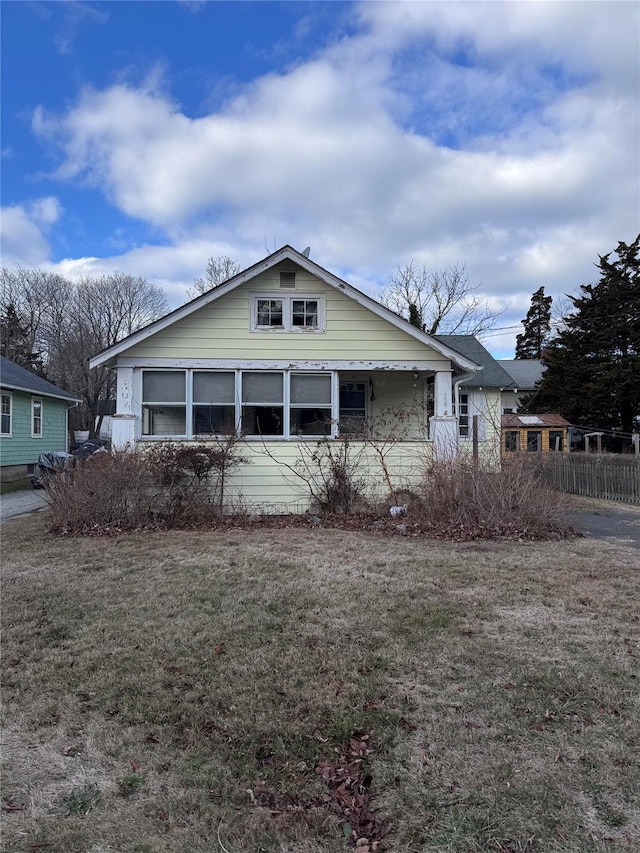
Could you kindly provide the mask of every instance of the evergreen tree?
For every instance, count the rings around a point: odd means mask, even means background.
[[[44,377],[44,370],[42,362],[41,353],[34,351],[30,334],[27,328],[22,322],[14,305],[10,303],[4,309],[0,317],[0,354],[19,365]]]
[[[545,351],[546,371],[539,387],[523,404],[528,412],[557,411],[574,424],[629,433],[638,428],[640,414],[640,234],[630,245],[620,241],[615,252],[599,257],[600,279],[598,283],[581,286],[579,296],[570,298],[575,310],[564,318],[564,327]]]
[[[529,310],[526,317],[522,322],[524,329],[523,333],[517,335],[516,340],[515,359],[541,359],[543,348],[549,337],[550,331],[551,309],[552,297],[544,295],[544,287],[540,287],[532,296]]]

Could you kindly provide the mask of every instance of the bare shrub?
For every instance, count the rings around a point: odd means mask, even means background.
[[[225,478],[230,468],[245,461],[236,451],[236,437],[210,445],[158,444],[145,453],[125,451],[96,454],[79,463],[74,470],[57,475],[48,482],[47,489],[51,509],[52,531],[59,533],[79,533],[102,530],[129,530],[151,526],[181,527],[202,525],[221,513],[224,500]]]
[[[346,438],[340,441],[324,439],[311,448],[309,453],[303,452],[295,467],[295,474],[307,484],[312,497],[320,510],[327,513],[347,513],[353,511],[355,507],[364,500],[365,480],[359,473],[359,453],[353,453],[351,442]]]
[[[156,489],[153,472],[148,460],[142,455],[123,451],[95,454],[77,466],[74,470],[60,474],[48,481],[46,487],[51,510],[51,530],[58,533],[78,533],[103,528],[133,529],[147,525],[153,515],[152,508]]]
[[[481,537],[512,536],[516,534],[525,538],[543,538],[569,532],[567,496],[543,482],[535,461],[527,457],[518,456],[502,462],[500,471],[485,471],[472,461],[454,458],[433,463],[426,473],[420,496],[422,502],[413,509],[426,522],[434,527],[448,526],[452,532],[459,531]]]

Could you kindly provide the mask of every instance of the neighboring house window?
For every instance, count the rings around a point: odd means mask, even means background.
[[[514,413],[514,409],[512,408],[503,408],[502,411],[503,414],[510,414]]]
[[[256,295],[252,297],[252,331],[324,331],[324,301],[321,297],[311,296]]]
[[[186,436],[186,371],[144,371],[142,382],[142,435],[173,435]]]
[[[42,437],[42,398],[32,397],[31,406],[31,416],[32,427],[31,431],[32,437],[38,438]]]
[[[465,393],[459,393],[459,409],[458,413],[459,435],[462,437],[469,437],[469,395]]]
[[[519,431],[507,431],[505,434],[505,452],[517,452],[519,449]]]
[[[539,430],[528,430],[527,433],[527,450],[531,452],[540,452],[542,448],[542,432]]]
[[[552,452],[557,451],[562,452],[564,449],[564,434],[562,430],[549,430],[549,450]]]
[[[10,436],[12,429],[12,394],[7,392],[2,392],[1,397],[0,435]]]
[[[365,427],[366,417],[366,382],[341,382],[339,388],[339,431],[344,434],[352,433],[362,433]]]

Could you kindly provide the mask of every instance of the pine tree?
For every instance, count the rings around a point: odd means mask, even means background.
[[[44,371],[41,354],[34,351],[28,329],[22,322],[13,304],[8,304],[0,317],[0,354],[21,366],[34,372],[40,376],[44,376]]]
[[[545,351],[546,370],[539,388],[523,403],[528,412],[557,411],[576,425],[630,433],[639,426],[640,412],[640,234],[630,245],[619,242],[615,252],[599,257],[600,279],[598,283],[581,286],[579,296],[570,298],[575,310],[564,318],[564,327]]]
[[[529,310],[526,317],[522,322],[524,329],[523,333],[517,335],[516,340],[515,359],[541,359],[542,351],[550,335],[550,326],[552,297],[544,295],[544,287],[540,287],[532,296]]]

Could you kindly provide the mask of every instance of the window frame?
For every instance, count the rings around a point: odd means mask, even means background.
[[[282,432],[277,434],[267,433],[245,433],[244,438],[251,440],[307,440],[316,441],[323,438],[336,438],[338,434],[338,412],[339,400],[338,371],[316,370],[291,370],[277,369],[261,370],[257,368],[236,369],[178,368],[139,368],[139,439],[146,441],[195,441],[210,438],[228,438],[231,433],[195,433],[193,422],[195,407],[202,404],[194,400],[194,373],[207,373],[234,374],[234,434],[240,434],[242,428],[243,410],[245,406],[259,406],[260,402],[244,402],[243,397],[243,376],[247,374],[279,374],[282,378],[283,390],[281,403],[265,403],[266,408],[277,407],[282,409]],[[183,373],[185,378],[185,403],[165,402],[144,400],[144,378],[146,373],[163,373],[168,372]],[[330,404],[304,403],[291,403],[291,379],[296,376],[328,376],[330,385]],[[185,409],[185,433],[144,433],[145,408],[171,407]],[[291,413],[294,408],[313,408],[331,410],[330,430],[307,435],[291,430]]]
[[[0,435],[3,437],[12,437],[13,417],[13,395],[11,391],[3,391],[0,394]],[[7,414],[2,411],[2,398],[6,398],[8,398],[9,409]],[[8,432],[2,431],[2,418],[8,417],[9,427]]]
[[[40,396],[35,396],[31,395],[31,437],[35,439],[43,439],[43,398]],[[36,416],[36,405],[39,405],[39,416]],[[38,423],[38,429],[36,429],[36,423]]]
[[[321,293],[279,292],[258,292],[250,294],[250,332],[276,334],[280,333],[309,334],[325,333],[326,329],[326,295]],[[258,324],[258,300],[271,301],[276,300],[282,302],[282,325],[276,326]],[[293,325],[293,301],[297,302],[301,301],[306,302],[317,301],[317,326]]]

